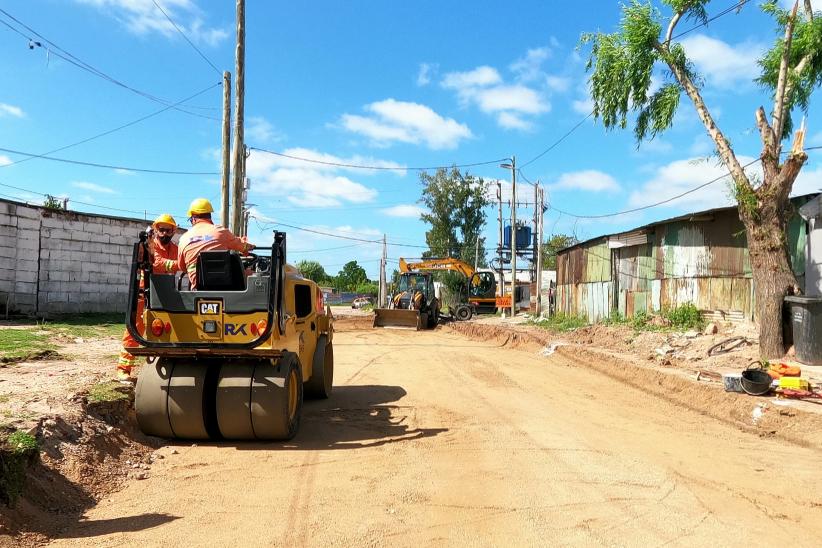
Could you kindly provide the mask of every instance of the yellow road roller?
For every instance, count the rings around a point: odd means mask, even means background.
[[[287,440],[297,435],[304,397],[329,398],[333,386],[333,319],[318,286],[286,263],[286,233],[275,232],[270,257],[251,254],[243,257],[233,251],[209,251],[201,253],[196,264],[198,284],[196,291],[189,288],[186,274],[152,274],[147,234],[142,233],[133,250],[126,327],[141,347],[130,349],[130,353],[148,358],[139,372],[135,393],[137,424],[145,434],[166,438],[229,440]],[[137,313],[143,307],[144,334],[136,328]]]

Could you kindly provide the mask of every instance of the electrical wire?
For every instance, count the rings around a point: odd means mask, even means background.
[[[154,4],[162,13],[177,31],[186,41],[199,55],[199,56],[211,66],[218,75],[222,76],[221,71],[216,66],[186,35],[163,8],[156,0],[152,0]]]
[[[150,100],[166,106],[173,105],[172,101],[163,99],[133,87],[109,75],[80,59],[64,49],[18,19],[0,7],[0,12],[32,34],[28,35],[7,22],[0,20],[1,23],[29,41],[29,48],[37,47],[46,49],[49,55],[53,55],[75,66],[115,85]],[[219,118],[189,111],[177,105],[174,109],[190,115],[212,120],[220,121]],[[43,42],[51,47],[43,47]],[[43,41],[35,40],[35,36]],[[211,109],[213,107],[205,107]]]
[[[672,40],[679,38],[691,32],[709,24],[711,22],[735,10],[739,9],[751,0],[739,0],[738,2],[713,16],[707,19],[703,22],[676,35],[672,36]]]
[[[257,151],[292,160],[343,168],[391,171],[420,171],[444,169],[474,167],[492,164],[504,161],[507,159],[505,158],[489,161],[443,166],[410,167],[388,166],[379,166],[350,164],[338,162],[332,162],[296,156],[252,146],[248,146],[249,150]]]
[[[0,152],[3,152],[35,158],[39,158],[64,163],[100,168],[122,170],[144,173],[174,175],[190,175],[194,176],[215,175],[219,175],[219,172],[203,172],[166,170],[130,167],[67,159],[63,158],[58,158],[42,154],[37,154],[4,148],[0,148]]]
[[[520,168],[526,167],[552,150],[560,144],[580,127],[593,115],[593,111],[588,114],[563,135],[535,157],[521,165]]]
[[[221,85],[219,82],[178,102],[175,105],[171,105],[147,115],[117,127],[84,139],[43,153],[39,155],[32,156],[9,163],[4,165],[0,165],[0,167],[7,167],[36,159],[40,156],[48,155],[74,147],[111,134],[134,125],[158,115],[171,109],[212,89]]]

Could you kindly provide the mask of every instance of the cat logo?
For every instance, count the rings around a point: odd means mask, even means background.
[[[220,302],[199,302],[199,313],[202,315],[220,315]]]

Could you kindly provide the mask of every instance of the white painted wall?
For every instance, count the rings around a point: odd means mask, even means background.
[[[805,291],[808,296],[822,296],[822,218],[816,217],[809,219],[809,226],[807,252],[805,284]]]

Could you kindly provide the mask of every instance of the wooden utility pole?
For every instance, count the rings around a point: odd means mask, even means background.
[[[226,70],[223,74],[222,147],[222,157],[221,170],[222,174],[221,185],[221,223],[224,227],[228,227],[230,222],[230,164],[231,142],[230,130],[231,126],[231,73]]]
[[[232,197],[233,206],[230,229],[236,234],[242,229],[243,203],[242,196],[244,188],[244,175],[242,167],[245,161],[244,132],[244,85],[245,51],[245,0],[237,0],[236,7],[236,20],[237,28],[235,64],[235,92],[234,137],[232,159]]]

